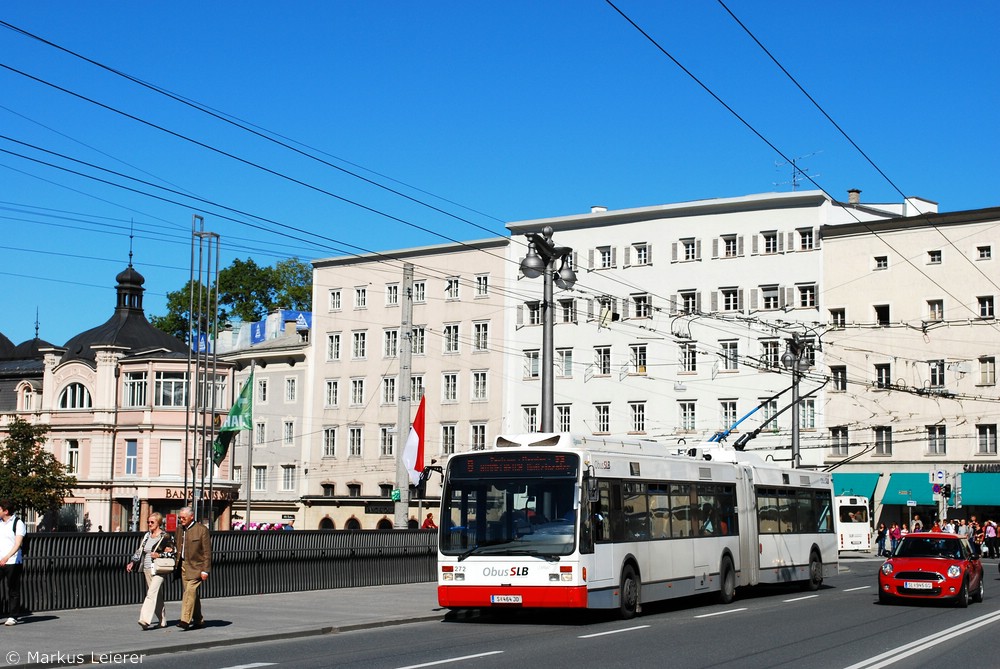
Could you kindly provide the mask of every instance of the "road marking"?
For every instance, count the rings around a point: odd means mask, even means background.
[[[699,615],[694,617],[697,619],[711,617],[744,611],[748,610],[745,606],[744,608],[731,609],[724,611]]]
[[[899,647],[849,666],[845,669],[879,669],[893,664],[908,657],[940,644],[944,640],[969,632],[986,625],[1000,622],[1000,611],[996,611],[967,622],[964,622],[932,635]]]
[[[479,658],[503,653],[505,651],[491,651],[488,652],[446,659],[414,665],[409,665],[402,667],[397,668],[399,669],[418,669],[423,667],[427,667]]]
[[[650,627],[650,625],[641,625],[636,627],[626,628],[620,629],[597,633],[586,635],[579,636],[580,639],[585,639],[631,631],[642,629]]]
[[[788,599],[782,601],[786,603],[801,601],[817,597],[819,596],[814,594],[815,595],[808,595],[796,598]]]
[[[256,663],[252,663],[248,664],[236,665],[230,667],[220,668],[223,669],[255,669],[260,667],[273,666],[277,663],[271,663],[260,662]]]
[[[866,589],[870,588],[872,586],[867,585],[866,586],[862,586],[843,590],[843,592],[849,592]]]

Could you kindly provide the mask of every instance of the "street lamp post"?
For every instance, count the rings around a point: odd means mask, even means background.
[[[794,333],[792,338],[787,340],[786,349],[781,358],[782,365],[792,373],[792,467],[797,469],[800,465],[800,429],[799,384],[802,372],[807,366],[807,361],[803,360],[804,344]]]
[[[543,331],[541,371],[542,387],[541,410],[541,432],[553,432],[554,395],[553,350],[553,283],[566,290],[571,289],[577,279],[569,261],[573,248],[556,246],[552,239],[553,229],[547,225],[540,235],[536,233],[527,233],[528,243],[528,252],[519,265],[522,273],[529,278],[543,277],[543,292],[542,313]],[[561,261],[560,267],[556,271],[556,263]]]

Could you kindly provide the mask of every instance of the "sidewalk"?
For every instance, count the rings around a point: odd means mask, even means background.
[[[0,626],[0,666],[49,666],[95,662],[91,654],[130,653],[146,655],[211,646],[233,645],[279,638],[291,638],[422,621],[442,619],[447,611],[437,605],[436,582],[260,595],[202,600],[207,623],[203,629],[185,631],[176,626],[180,609],[180,602],[167,602],[168,627],[144,631],[137,624],[140,603],[126,606],[43,612],[24,618],[14,627]]]

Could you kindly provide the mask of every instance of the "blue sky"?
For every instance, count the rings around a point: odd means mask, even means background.
[[[130,225],[135,226],[134,265],[147,277],[146,314],[163,314],[165,293],[182,287],[188,276],[191,218],[197,212],[222,240],[222,266],[239,256],[267,264],[292,255],[307,259],[504,234],[504,222],[585,212],[594,204],[615,209],[791,189],[789,158],[799,158],[824,190],[844,200],[848,188],[861,188],[863,202],[899,202],[901,196],[818,111],[718,3],[616,1],[616,5],[784,155],[776,153],[605,2],[233,2],[203,3],[48,2],[9,0],[0,9],[0,20],[119,71],[295,143],[300,149],[448,213],[424,206],[241,130],[18,32],[0,26],[0,257],[6,290],[0,291],[0,331],[16,343],[32,338],[37,308],[41,337],[57,345],[110,317],[114,304],[114,276],[127,264]],[[995,32],[1000,16],[997,3],[869,2],[799,3],[729,0],[725,3],[900,190],[939,202],[941,212],[996,206],[1000,134],[996,120],[1000,64]],[[22,158],[46,161],[175,201],[165,202]],[[172,189],[176,194],[98,171],[98,167]],[[76,97],[84,96],[133,118]]]

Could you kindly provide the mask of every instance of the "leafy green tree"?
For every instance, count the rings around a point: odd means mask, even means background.
[[[148,319],[153,326],[186,342],[188,341],[189,309],[191,297],[189,290],[193,283],[195,287],[194,299],[197,303],[200,288],[203,295],[208,290],[201,282],[189,280],[180,290],[167,292],[167,313],[162,316],[152,316]],[[208,331],[208,323],[202,323],[202,331]]]
[[[23,513],[31,509],[40,514],[54,511],[62,506],[64,498],[70,495],[77,481],[44,445],[49,429],[48,425],[33,425],[20,418],[16,418],[6,427],[7,435],[0,450],[0,498],[8,499]]]
[[[276,302],[278,307],[303,311],[311,311],[312,299],[312,265],[297,258],[291,258],[277,262],[275,267],[277,291]]]
[[[259,321],[276,306],[275,298],[277,293],[277,278],[274,268],[258,265],[248,257],[246,261],[236,260],[228,267],[219,273],[219,289],[220,321],[228,322],[234,317],[246,322]]]
[[[297,258],[292,258],[280,261],[273,267],[257,265],[251,258],[245,260],[237,259],[228,267],[219,272],[219,326],[223,327],[235,320],[250,322],[262,320],[267,314],[278,308],[284,308],[307,311],[311,309],[312,293],[312,269],[310,264]],[[152,316],[149,321],[156,327],[187,342],[188,311],[189,301],[189,281],[181,290],[167,293],[167,313],[162,316]],[[210,324],[204,324],[202,330],[208,330]]]

